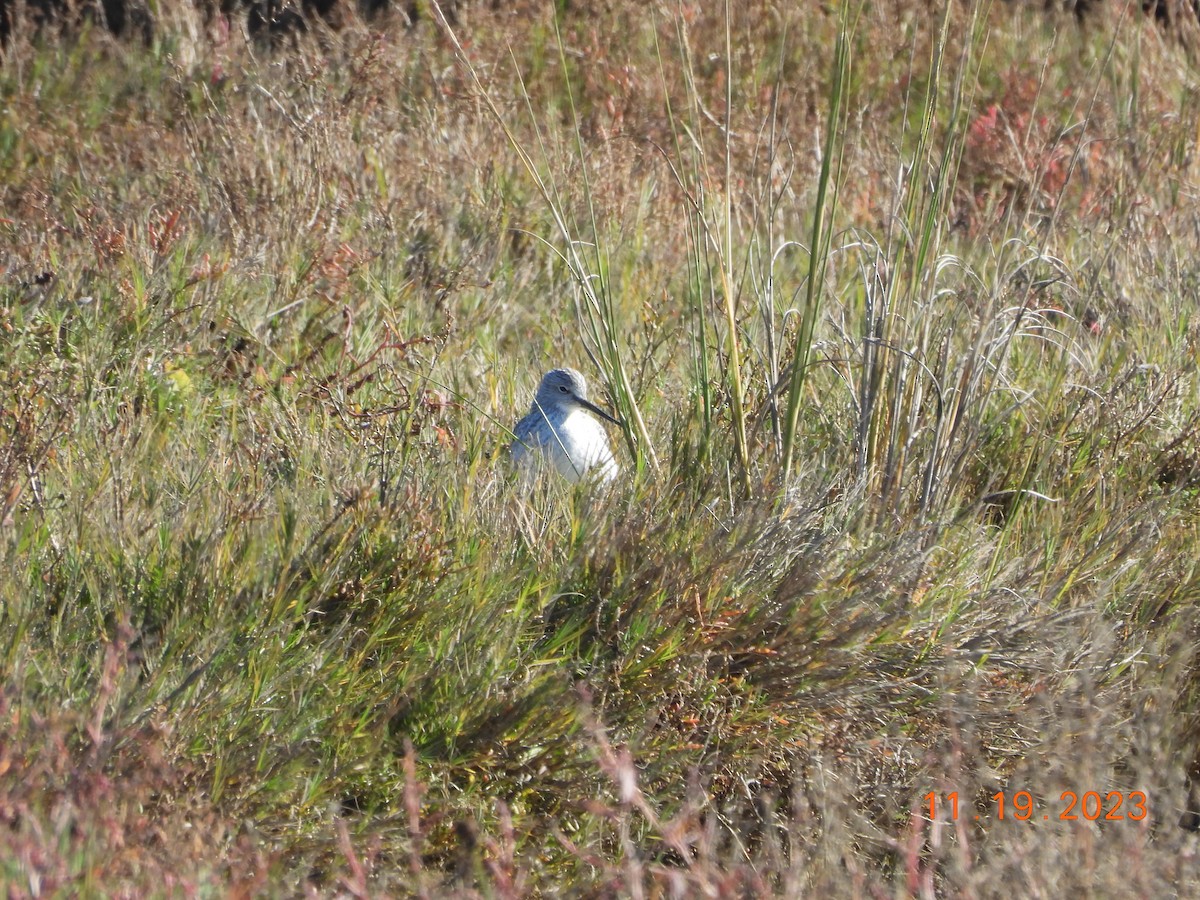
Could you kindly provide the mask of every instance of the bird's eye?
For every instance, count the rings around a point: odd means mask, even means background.
[[[568,393],[569,391],[568,387],[564,385],[560,385],[559,390],[564,393]]]

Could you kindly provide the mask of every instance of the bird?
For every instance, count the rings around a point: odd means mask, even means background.
[[[532,475],[540,462],[549,462],[558,473],[572,483],[594,478],[605,483],[612,481],[619,471],[604,428],[590,412],[619,427],[624,424],[587,400],[587,382],[580,372],[571,368],[557,368],[547,372],[542,378],[529,412],[515,427],[509,455],[526,476]]]

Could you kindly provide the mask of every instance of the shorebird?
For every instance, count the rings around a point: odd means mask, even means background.
[[[558,473],[573,483],[589,477],[608,483],[618,474],[619,468],[614,458],[603,426],[588,413],[593,413],[621,428],[622,423],[587,400],[587,384],[582,374],[571,368],[549,370],[542,378],[529,413],[516,425],[510,452],[515,464],[528,475],[541,460],[548,461]]]

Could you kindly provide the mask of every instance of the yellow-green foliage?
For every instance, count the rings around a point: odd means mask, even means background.
[[[1103,3],[1085,24],[1030,3],[646,4],[463,3],[450,23],[422,3],[412,27],[384,18],[261,45],[185,4],[160,3],[153,45],[122,45],[93,29],[68,37],[20,32],[0,60],[0,867],[7,895],[304,894],[491,896],[1176,895],[1198,891],[1181,820],[1196,759],[1195,657],[1200,459],[1197,364],[1196,87],[1188,29],[1165,31],[1131,4]],[[548,481],[531,492],[510,473],[504,450],[543,370],[578,366],[624,421],[621,481],[608,493]],[[1063,791],[1111,797],[1145,793],[1148,818],[1062,821]],[[1012,817],[1020,790],[1037,804],[1031,822]]]

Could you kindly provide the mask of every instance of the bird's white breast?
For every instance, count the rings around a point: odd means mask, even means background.
[[[552,408],[549,415],[537,408],[518,424],[512,448],[513,460],[525,471],[532,476],[539,461],[548,461],[561,476],[572,482],[594,477],[607,482],[617,475],[619,470],[614,458],[603,426],[584,410],[568,410],[564,416],[561,409]]]
[[[616,476],[618,468],[610,448],[606,432],[601,424],[589,414],[581,410],[572,410],[555,429],[558,439],[553,441],[544,449],[551,457],[558,472],[572,482],[578,481],[585,476],[595,476],[606,482]]]

